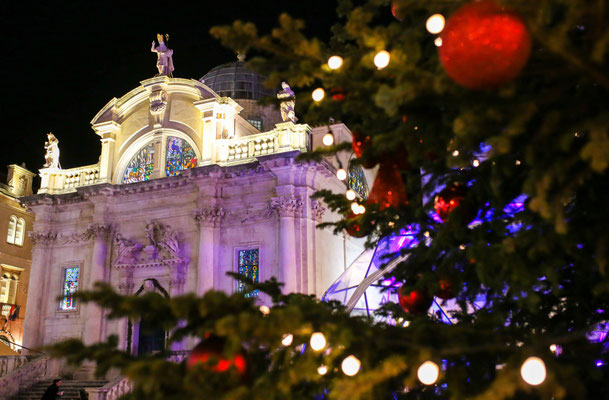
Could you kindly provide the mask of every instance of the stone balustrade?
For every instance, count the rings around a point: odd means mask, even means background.
[[[88,186],[100,183],[100,168],[99,164],[91,165],[69,169],[49,168],[44,168],[40,170],[41,186],[38,193],[43,193],[54,194],[65,193],[73,191],[79,187]]]
[[[87,392],[89,400],[117,400],[122,396],[130,392],[133,388],[133,384],[126,378],[122,377],[119,377],[104,386],[99,388],[86,388],[85,391]]]
[[[24,389],[29,387],[44,377],[47,370],[48,356],[40,356],[29,362],[30,357],[22,356],[9,356],[7,357],[2,357],[0,368],[7,368],[8,373],[0,377],[0,400],[6,400],[10,399]],[[4,364],[6,359],[6,367]],[[9,371],[12,366],[13,369]]]

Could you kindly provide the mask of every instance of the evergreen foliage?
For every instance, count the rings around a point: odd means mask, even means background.
[[[412,168],[402,171],[410,200],[406,207],[382,210],[369,205],[361,223],[374,225],[369,242],[413,224],[420,226],[420,246],[405,251],[410,257],[390,274],[407,285],[435,293],[441,279],[449,280],[463,309],[481,292],[487,295],[487,305],[474,313],[458,315],[460,323],[449,326],[427,316],[407,315],[395,304],[381,311],[410,323],[409,327],[391,326],[347,315],[341,305],[322,303],[306,295],[281,295],[276,281],[253,285],[274,300],[270,314],[263,315],[252,299],[212,291],[197,299],[193,294],[166,300],[159,295],[121,296],[102,284],[94,292],[80,294],[82,301],[93,301],[110,310],[109,318],[155,317],[174,340],[213,333],[227,338],[226,353],[246,350],[250,368],[248,377],[240,379],[234,371],[220,374],[165,361],[167,353],[137,357],[116,350],[116,339],[89,348],[76,341],[56,345],[53,350],[75,362],[95,359],[101,372],[118,366],[137,386],[130,398],[168,399],[201,398],[226,399],[387,399],[560,399],[609,398],[608,367],[596,367],[596,360],[609,361],[604,344],[590,343],[585,335],[599,323],[609,320],[608,234],[609,174],[609,79],[608,42],[609,4],[604,0],[522,0],[502,1],[521,14],[534,37],[533,50],[528,64],[517,79],[495,90],[473,91],[458,86],[446,76],[439,61],[433,35],[425,30],[426,19],[436,12],[448,16],[465,1],[421,0],[395,0],[404,18],[401,22],[392,17],[388,0],[342,1],[338,5],[339,21],[328,44],[305,36],[303,22],[284,15],[270,35],[259,35],[253,24],[241,22],[212,29],[211,33],[229,47],[255,55],[248,64],[268,76],[267,86],[275,88],[285,79],[297,92],[297,111],[303,121],[344,121],[350,129],[371,136],[372,146],[364,152],[363,160],[394,161],[407,158]],[[454,181],[468,187],[466,198],[445,224],[432,220],[433,194]],[[543,358],[549,375],[541,386],[530,386],[520,378],[520,365],[531,354]],[[416,381],[417,367],[428,359],[444,367],[437,385],[425,386]],[[331,351],[317,353],[308,348],[300,351],[314,330],[325,333]],[[340,360],[353,353],[363,362],[359,374],[349,378],[340,371]],[[347,216],[350,206],[343,194],[317,193],[330,206]],[[342,91],[345,100],[326,99],[314,104],[309,94],[317,87]],[[390,66],[378,71],[372,57],[383,48],[391,52]],[[345,59],[342,68],[333,72],[324,63],[336,53]],[[521,193],[527,196],[524,207],[514,212],[503,211]],[[468,226],[466,215],[476,209],[483,222]],[[333,151],[350,151],[341,145],[305,157],[327,156]],[[287,348],[280,343],[284,334],[293,333],[294,343]],[[549,351],[552,344],[563,346],[559,357]],[[322,377],[316,370],[323,363],[330,371]],[[350,223],[344,220],[334,224],[339,232]]]

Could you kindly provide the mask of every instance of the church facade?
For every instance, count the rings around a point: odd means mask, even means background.
[[[137,354],[163,347],[162,339],[141,335],[138,321],[107,321],[103,310],[92,304],[81,304],[72,297],[74,291],[92,289],[95,281],[109,282],[124,295],[153,291],[168,297],[217,289],[231,293],[245,289],[225,273],[237,271],[259,281],[274,276],[285,283],[284,291],[321,295],[363,249],[363,241],[333,234],[332,229],[316,229],[320,222],[340,219],[310,197],[318,189],[329,189],[341,194],[348,185],[337,178],[335,161],[300,162],[297,155],[320,146],[330,127],[337,142],[351,140],[349,129],[343,124],[313,128],[296,122],[292,111],[281,114],[271,106],[259,106],[254,102],[263,90],[258,81],[243,75],[244,63],[240,61],[216,68],[207,80],[180,79],[161,72],[125,95],[108,102],[92,120],[92,128],[101,140],[101,152],[98,164],[63,170],[57,162],[59,143],[47,143],[53,152],[40,172],[41,187],[37,194],[21,200],[35,215],[31,275],[23,344],[30,349],[75,336],[90,344],[117,333],[121,347]],[[365,173],[360,169],[350,171],[350,185],[365,197],[367,189]],[[176,350],[188,349],[191,343],[176,344]]]

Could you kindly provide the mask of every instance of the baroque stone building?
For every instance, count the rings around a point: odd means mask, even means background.
[[[313,128],[282,119],[278,109],[254,103],[264,93],[258,76],[244,74],[242,60],[215,69],[199,81],[162,75],[144,80],[132,91],[107,103],[91,121],[93,130],[101,139],[101,152],[98,164],[63,170],[57,161],[57,143],[49,139],[47,167],[40,170],[41,187],[38,193],[22,200],[36,217],[31,237],[34,245],[24,344],[32,348],[76,336],[91,344],[113,334],[119,335],[121,347],[139,353],[164,347],[162,332],[156,335],[144,334],[140,327],[145,321],[109,321],[95,304],[80,304],[71,297],[73,291],[91,289],[96,281],[106,281],[126,295],[152,290],[169,297],[189,292],[200,294],[212,288],[231,292],[243,290],[226,272],[241,272],[255,279],[264,280],[274,276],[285,283],[285,290],[321,295],[362,250],[362,242],[315,227],[319,222],[339,219],[310,197],[319,188],[345,192],[346,183],[336,178],[337,161],[299,162],[296,156],[319,146],[330,128],[337,142],[351,140],[351,134],[343,123]],[[367,189],[365,174],[361,169],[349,171],[351,186],[365,197]],[[192,343],[177,344],[176,350],[189,348]]]

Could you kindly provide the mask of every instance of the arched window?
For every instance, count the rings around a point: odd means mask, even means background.
[[[194,150],[190,144],[186,140],[176,137],[171,136],[167,138],[166,165],[166,176],[172,176],[179,175],[182,170],[196,167],[199,164]]]
[[[14,244],[21,246],[23,245],[25,234],[25,230],[26,224],[24,219],[23,218],[19,218],[18,220],[16,229],[15,234],[15,239]]]
[[[131,183],[149,180],[152,174],[154,167],[154,144],[150,143],[140,150],[131,160],[125,170],[122,181],[124,183]]]
[[[362,167],[358,165],[353,165],[349,167],[348,176],[348,184],[349,188],[356,192],[363,200],[367,199],[369,191],[364,172]]]
[[[7,242],[14,245],[15,241],[16,232],[17,224],[17,217],[13,215],[10,218],[8,229]]]

